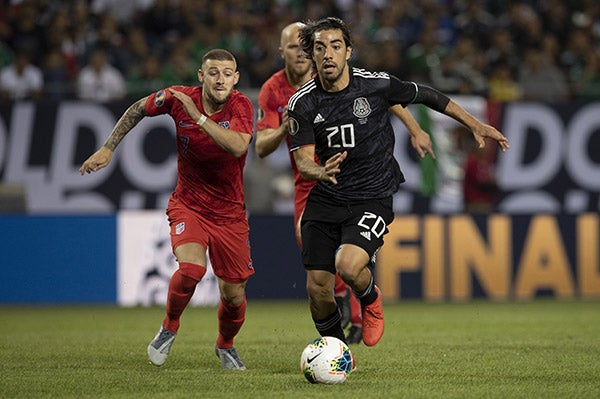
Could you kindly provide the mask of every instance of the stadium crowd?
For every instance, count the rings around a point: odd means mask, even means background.
[[[483,95],[498,101],[530,100],[557,103],[568,101],[600,99],[600,3],[596,0],[510,0],[505,2],[474,0],[426,0],[404,1],[380,0],[264,0],[7,0],[0,3],[0,88],[3,98],[60,100],[74,98],[102,101],[124,98],[137,98],[172,84],[197,84],[196,68],[207,49],[218,47],[229,49],[238,58],[241,77],[238,89],[259,88],[270,75],[282,67],[282,61],[277,51],[280,28],[295,20],[313,20],[326,16],[339,16],[348,21],[353,30],[356,50],[350,64],[372,70],[386,70],[402,78],[429,84],[447,93]]]

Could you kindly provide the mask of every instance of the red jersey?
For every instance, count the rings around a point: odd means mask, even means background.
[[[281,117],[290,97],[296,92],[295,88],[288,83],[284,68],[274,74],[265,82],[261,88],[258,99],[258,109],[257,130],[271,129],[275,129],[279,127],[281,123]],[[295,193],[295,219],[301,214],[304,208],[308,194],[316,182],[304,180],[298,172],[292,153],[289,153],[292,170],[294,175]],[[290,147],[289,134],[285,139],[289,150]]]
[[[145,107],[148,117],[167,113],[173,118],[176,127],[177,143],[178,175],[177,184],[170,199],[182,203],[215,223],[224,223],[246,218],[243,184],[243,171],[247,154],[237,158],[219,147],[186,113],[181,104],[166,88],[150,95],[146,102]],[[252,135],[254,114],[252,102],[237,90],[233,90],[232,95],[222,110],[208,117],[224,128]],[[172,86],[173,89],[180,91],[191,97],[201,113],[205,114],[202,103],[202,86]]]

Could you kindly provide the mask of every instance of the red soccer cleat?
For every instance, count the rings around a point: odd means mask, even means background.
[[[367,306],[362,306],[363,327],[362,336],[363,343],[368,346],[373,346],[377,344],[383,335],[384,329],[384,319],[381,296],[381,292],[377,286],[374,286],[378,294],[377,298],[374,302]]]

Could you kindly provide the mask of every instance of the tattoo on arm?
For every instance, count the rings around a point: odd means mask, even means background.
[[[103,145],[112,151],[114,151],[125,135],[135,127],[146,115],[145,107],[146,97],[137,101],[128,108],[117,122],[110,135]]]

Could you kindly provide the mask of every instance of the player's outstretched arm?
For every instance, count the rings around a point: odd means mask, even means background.
[[[399,104],[391,106],[389,110],[401,120],[407,128],[411,138],[411,144],[421,158],[423,158],[426,154],[430,154],[435,159],[435,155],[429,134],[423,131],[408,109]]]
[[[336,176],[340,171],[340,165],[347,156],[347,152],[345,151],[334,155],[326,161],[325,165],[321,166],[314,161],[314,146],[305,146],[299,148],[293,152],[294,158],[298,171],[305,180],[317,180],[328,181],[334,184],[337,184]]]
[[[270,128],[257,131],[256,135],[255,148],[257,155],[262,158],[266,157],[275,151],[279,146],[288,133],[288,124],[287,105],[282,115],[280,127],[274,128]]]
[[[247,152],[250,141],[252,137],[249,133],[239,132],[223,128],[200,112],[191,98],[186,94],[182,92],[170,89],[170,93],[181,103],[187,115],[197,123],[207,135],[211,137],[213,141],[223,149],[232,155],[239,158]]]
[[[88,173],[95,172],[107,166],[110,162],[115,149],[119,144],[128,132],[132,130],[137,124],[142,119],[146,116],[145,108],[146,96],[133,104],[127,109],[118,121],[103,146],[88,158],[82,165],[79,170],[81,175]]]
[[[469,113],[452,100],[450,100],[447,105],[444,112],[447,115],[466,125],[472,132],[476,141],[478,142],[479,148],[483,148],[485,144],[484,138],[487,137],[497,141],[502,151],[506,151],[509,147],[508,139],[492,126],[487,124],[483,123]]]

